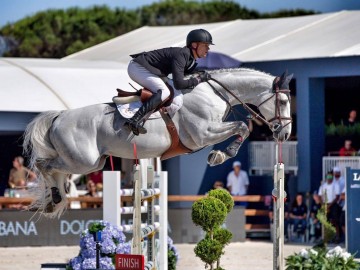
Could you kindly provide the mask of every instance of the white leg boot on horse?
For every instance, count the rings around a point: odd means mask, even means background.
[[[133,132],[133,134],[137,136],[140,134],[145,134],[148,132],[147,131],[143,126],[142,122],[146,121],[146,120],[151,113],[162,103],[161,94],[162,96],[162,90],[159,89],[157,93],[156,93],[140,107],[133,117],[127,120],[124,125],[128,130]]]
[[[208,158],[208,164],[211,166],[215,166],[223,163],[227,160],[236,156],[243,142],[249,135],[249,130],[246,124],[242,122],[240,122],[240,124],[239,129],[240,127],[239,135],[225,150],[224,152],[223,152],[219,150],[213,150],[209,153]]]

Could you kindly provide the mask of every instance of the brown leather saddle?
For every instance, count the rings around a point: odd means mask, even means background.
[[[179,137],[177,129],[172,119],[166,111],[165,107],[169,106],[172,102],[174,98],[174,90],[167,82],[166,84],[170,91],[170,96],[159,105],[154,111],[159,111],[161,116],[165,123],[171,138],[171,144],[169,148],[161,155],[161,160],[165,160],[182,154],[194,152],[185,146],[181,141]],[[132,92],[128,92],[117,88],[118,97],[125,98],[136,96],[140,97],[141,102],[144,102],[150,98],[153,94],[150,90],[145,88]]]

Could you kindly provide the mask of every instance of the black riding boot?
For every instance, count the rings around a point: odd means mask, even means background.
[[[128,130],[133,132],[135,136],[136,135],[143,134],[147,133],[147,131],[142,125],[142,121],[147,119],[145,119],[145,118],[149,112],[151,112],[157,108],[161,103],[162,102],[161,98],[162,90],[158,90],[158,92],[154,94],[151,98],[144,103],[134,115],[134,116],[126,121],[124,125]]]

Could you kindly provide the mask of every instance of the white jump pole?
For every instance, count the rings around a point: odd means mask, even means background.
[[[133,205],[133,210],[134,208],[133,217],[133,234],[132,243],[131,254],[138,255],[142,255],[141,238],[141,178],[140,165],[135,164],[137,165],[134,165],[133,174],[134,184]]]
[[[273,239],[273,270],[284,270],[284,255],[283,251],[284,241],[284,202],[286,197],[284,181],[284,164],[278,161],[279,146],[280,145],[276,144],[276,163],[274,167],[274,188],[272,192],[272,195],[274,199],[274,205],[273,210],[274,214]]]
[[[168,249],[167,245],[168,241],[168,204],[167,200],[168,194],[168,171],[162,171],[155,174],[155,178],[159,178],[160,188],[161,192],[159,200],[160,210],[159,221],[161,225],[159,232],[160,257],[159,260],[159,270],[168,270]]]
[[[103,174],[104,181],[103,182],[103,219],[117,226],[121,226],[121,211],[120,204],[121,172],[119,171],[104,171]]]

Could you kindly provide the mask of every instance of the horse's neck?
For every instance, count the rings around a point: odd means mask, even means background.
[[[234,72],[215,73],[211,76],[216,79],[241,100],[242,102],[256,105],[257,102],[262,94],[265,94],[270,92],[272,88],[272,84],[274,77],[270,75],[257,71],[244,69]],[[219,91],[229,98],[227,99],[232,106],[239,103],[234,97],[226,93],[226,90],[221,86],[213,82],[212,85]]]

